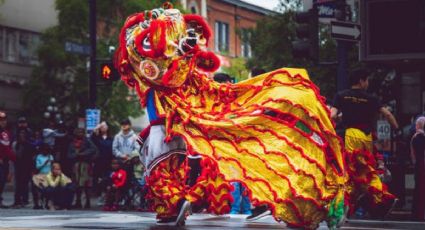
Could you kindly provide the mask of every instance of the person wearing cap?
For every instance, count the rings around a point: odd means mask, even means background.
[[[119,133],[115,135],[113,142],[113,155],[117,158],[122,160],[125,161],[130,158],[130,156],[139,151],[140,147],[139,143],[137,141],[138,137],[132,129],[130,120],[128,119],[124,119],[126,120],[121,121],[121,129]]]
[[[10,133],[6,130],[7,124],[7,117],[6,112],[2,111],[0,111],[0,208],[4,208],[7,207],[3,205],[2,201],[3,201],[2,195],[7,179],[8,175],[7,165],[9,160],[15,161],[16,158],[11,146],[11,137]]]
[[[96,189],[98,196],[101,192],[101,186],[99,186],[98,182],[107,175],[110,170],[112,158],[113,157],[112,150],[113,137],[110,135],[110,131],[107,124],[104,120],[103,122],[96,126],[91,136],[91,141],[97,146],[99,153],[96,158],[94,164],[94,186]]]
[[[24,131],[27,139],[28,139],[29,141],[32,136],[32,131],[28,124],[26,117],[22,116],[18,118],[17,123],[16,133],[15,137],[18,137],[20,132],[23,131]]]

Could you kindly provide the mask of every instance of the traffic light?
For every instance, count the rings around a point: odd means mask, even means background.
[[[107,82],[111,82],[116,81],[120,79],[120,76],[118,72],[115,68],[112,61],[110,60],[106,60],[104,61],[100,61],[100,69],[99,67],[100,72],[99,74],[102,81]]]
[[[318,61],[319,38],[318,17],[318,12],[316,6],[308,11],[304,12],[296,12],[294,19],[297,24],[295,29],[297,38],[297,40],[292,42],[292,53],[295,58],[305,58],[310,59],[314,61]]]

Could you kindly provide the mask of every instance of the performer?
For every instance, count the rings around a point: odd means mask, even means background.
[[[185,216],[191,205],[202,202],[207,204],[209,210],[218,214],[228,211],[230,188],[228,182],[234,181],[243,183],[254,206],[267,205],[275,219],[296,226],[315,229],[321,221],[326,220],[332,228],[343,217],[345,204],[344,188],[347,177],[345,172],[340,139],[336,136],[330,115],[317,88],[310,80],[305,70],[284,68],[235,84],[221,84],[213,81],[204,72],[214,72],[219,66],[219,60],[214,53],[205,51],[211,32],[206,22],[199,15],[183,15],[168,5],[161,8],[133,15],[128,18],[120,34],[120,46],[117,52],[115,63],[126,83],[137,90],[142,105],[147,107],[151,126],[141,134],[143,142],[141,157],[147,168],[147,181],[159,223],[183,224]],[[201,175],[192,187],[186,186],[186,159],[187,155],[202,155]]]
[[[389,110],[382,106],[378,98],[366,92],[368,85],[368,72],[362,69],[357,69],[352,72],[350,77],[351,89],[345,90],[338,93],[335,98],[331,112],[331,117],[336,119],[338,112],[342,112],[342,122],[346,130],[344,138],[347,154],[346,158],[350,180],[349,190],[351,203],[353,207],[360,198],[366,194],[369,212],[373,217],[383,218],[390,210],[394,206],[396,199],[393,195],[389,193],[385,184],[383,184],[378,175],[376,168],[377,165],[373,153],[373,145],[372,132],[375,126],[378,113],[382,113],[394,128],[398,130],[398,125],[396,120]],[[355,211],[354,206],[350,211]]]

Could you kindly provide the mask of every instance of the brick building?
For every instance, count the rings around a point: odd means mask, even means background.
[[[39,0],[35,1],[21,0],[5,0],[0,6],[0,109],[5,109],[12,117],[16,115],[22,106],[23,94],[23,89],[30,78],[33,67],[39,63],[37,49],[40,43],[40,39],[41,33],[48,28],[57,24],[57,12],[55,8],[54,0]]]
[[[211,40],[208,48],[213,51],[229,57],[251,57],[251,49],[249,43],[242,41],[245,39],[240,39],[236,31],[240,31],[241,36],[250,36],[246,29],[255,27],[257,21],[266,15],[274,13],[273,11],[239,0],[181,0],[181,3],[188,12],[198,14],[205,18],[213,31],[214,35]]]

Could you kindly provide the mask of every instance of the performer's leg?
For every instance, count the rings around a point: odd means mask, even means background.
[[[219,173],[217,166],[212,160],[203,157],[201,161],[202,171],[194,186],[190,188],[186,195],[186,199],[193,204],[199,204],[205,202],[208,207],[208,211],[218,215],[224,214],[230,212],[230,204],[232,201],[231,193],[232,187],[229,183],[224,180],[224,176]]]
[[[153,205],[153,209],[157,214],[158,219],[168,218],[177,216],[179,211],[179,205],[185,196],[185,189],[186,167],[184,156],[176,154],[164,160],[154,167],[147,179],[147,183],[149,190],[148,197],[152,199]]]
[[[350,181],[349,192],[351,196],[349,201],[354,205],[357,203],[358,199],[365,195],[367,196],[369,201],[368,208],[371,213],[377,213],[371,210],[379,209],[388,210],[387,206],[391,206],[395,199],[393,195],[388,192],[386,185],[382,183],[375,168],[376,166],[376,162],[372,153],[373,149],[371,135],[367,136],[359,130],[348,129],[346,133],[345,140],[345,146],[347,153],[347,164],[350,176]]]
[[[231,185],[232,185],[234,190],[233,190],[231,194],[233,199],[233,201],[231,204],[231,209],[230,214],[240,214],[241,210],[242,197],[241,192],[241,184],[238,182],[232,182]]]
[[[241,185],[241,195],[242,199],[241,206],[241,213],[244,214],[248,215],[252,215],[251,208],[251,203],[247,193],[246,190],[245,186]]]

